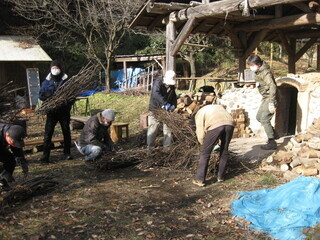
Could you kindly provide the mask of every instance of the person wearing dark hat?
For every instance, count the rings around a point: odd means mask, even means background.
[[[69,102],[47,113],[46,119],[44,139],[44,148],[43,155],[40,159],[40,161],[45,162],[49,162],[50,153],[51,149],[51,142],[55,127],[58,122],[60,123],[64,139],[64,151],[63,149],[65,159],[68,160],[72,159],[70,152],[71,143],[70,122],[70,112],[73,102]],[[42,83],[39,93],[39,99],[42,101],[50,101],[50,99],[59,88],[66,82],[68,78],[67,74],[64,73],[60,63],[55,59],[51,64],[50,72]]]
[[[103,152],[113,151],[114,146],[109,134],[109,129],[111,125],[115,118],[115,112],[111,109],[107,109],[91,117],[86,123],[81,133],[79,140],[79,145],[75,142],[78,149],[81,154],[85,155],[84,161],[91,161],[96,159],[101,156]]]
[[[14,182],[13,173],[17,163],[21,165],[24,174],[28,174],[28,165],[24,155],[23,149],[24,145],[24,138],[26,137],[26,133],[25,129],[21,126],[17,125],[4,124],[0,124],[0,161],[3,165],[0,165],[0,186],[4,187],[8,187],[10,183]]]

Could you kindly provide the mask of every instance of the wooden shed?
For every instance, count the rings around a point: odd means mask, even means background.
[[[144,28],[149,30],[160,29],[166,31],[166,69],[175,69],[175,56],[189,35],[196,33],[213,34],[221,37],[225,37],[229,38],[233,46],[235,53],[239,60],[239,79],[243,79],[246,63],[246,59],[262,41],[279,42],[284,48],[288,54],[288,73],[296,73],[295,64],[301,57],[313,44],[317,43],[320,36],[320,9],[318,1],[284,0],[222,0],[218,1],[212,0],[192,1],[180,0],[148,0],[141,8],[131,24],[131,28]],[[298,50],[296,44],[298,39],[308,39],[303,47]],[[318,44],[318,68],[320,68],[320,48]]]
[[[39,83],[39,76],[37,80],[38,72],[37,64],[40,62],[47,62],[52,60],[48,55],[33,38],[26,36],[0,36],[0,86],[12,81],[17,87],[25,87],[28,91],[28,96],[30,96],[33,88],[39,88],[35,85],[41,84]],[[31,101],[36,101],[37,96],[33,96],[33,100],[29,97],[31,105],[33,105]],[[38,89],[34,89],[34,93],[36,93]]]

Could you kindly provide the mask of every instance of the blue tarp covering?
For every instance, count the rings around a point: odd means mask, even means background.
[[[84,92],[80,95],[79,96],[81,97],[90,96],[96,93],[96,92],[100,92],[105,90],[107,88],[104,86],[100,86],[102,87],[97,87],[97,88],[92,90],[88,90]]]
[[[280,186],[274,189],[266,189],[250,192],[241,192],[239,200],[234,200],[232,204],[232,213],[239,218],[246,218],[245,220],[251,222],[250,228],[262,231],[269,234],[273,238],[281,240],[296,240],[305,239],[305,237],[302,233],[303,228],[314,226],[320,223],[320,179],[309,177],[300,177],[286,184]]]
[[[128,82],[127,87],[129,88],[136,87],[138,83],[138,78],[143,70],[142,68],[127,68],[127,76]],[[121,85],[121,84],[124,80],[124,69],[121,69],[117,70],[111,71],[111,78],[114,79],[114,83],[112,87],[114,88]]]

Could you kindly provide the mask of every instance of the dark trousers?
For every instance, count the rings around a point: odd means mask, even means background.
[[[0,148],[0,162],[4,163],[3,164],[3,170],[0,166],[0,171],[1,173],[4,169],[12,175],[14,171],[16,164],[15,158],[13,154],[7,149],[6,148],[2,148],[1,150]]]
[[[45,158],[49,159],[51,147],[51,142],[55,127],[58,122],[59,122],[61,127],[64,139],[64,145],[63,143],[64,149],[64,154],[70,154],[71,141],[70,124],[70,111],[68,112],[63,113],[65,114],[59,113],[49,113],[48,112],[45,126],[44,143],[44,150],[43,154]]]
[[[205,181],[206,176],[208,167],[208,162],[210,158],[211,153],[214,147],[217,143],[219,139],[221,140],[220,153],[219,166],[218,177],[222,179],[225,170],[228,158],[228,150],[230,142],[232,138],[234,127],[229,125],[224,125],[208,131],[205,136],[203,145],[200,154],[199,166],[197,170],[196,180]]]

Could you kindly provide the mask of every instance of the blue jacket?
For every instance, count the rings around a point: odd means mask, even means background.
[[[49,73],[45,80],[42,83],[39,93],[39,99],[43,101],[53,96],[56,90],[60,88],[67,80],[68,76],[64,73],[62,75],[61,80],[57,82],[56,86],[51,74],[52,73]]]

